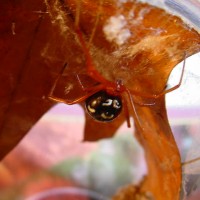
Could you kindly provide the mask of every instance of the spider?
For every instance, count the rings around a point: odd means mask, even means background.
[[[139,118],[136,111],[135,105],[136,103],[142,106],[149,106],[154,104],[150,104],[142,103],[134,101],[133,96],[137,96],[156,99],[162,96],[179,88],[182,82],[185,65],[185,60],[184,58],[183,66],[179,83],[171,88],[165,90],[159,94],[149,95],[140,93],[140,92],[128,89],[123,83],[123,80],[117,80],[114,82],[105,79],[96,69],[90,54],[88,45],[87,45],[80,29],[78,25],[78,19],[75,22],[75,32],[77,36],[83,50],[86,61],[86,69],[87,73],[91,78],[99,83],[93,87],[84,89],[78,75],[77,74],[77,79],[79,83],[86,92],[86,94],[79,98],[72,101],[54,96],[54,92],[56,85],[58,81],[61,77],[67,65],[66,63],[58,75],[51,89],[48,97],[52,100],[70,105],[82,102],[85,102],[85,107],[90,116],[95,120],[102,122],[109,122],[113,120],[119,116],[123,110],[127,122],[127,126],[130,128],[131,127],[129,110],[127,105],[129,101],[133,111],[133,117],[135,122],[138,127],[142,128]]]

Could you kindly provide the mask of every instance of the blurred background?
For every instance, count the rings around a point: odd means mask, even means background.
[[[69,106],[62,104],[58,104],[47,113],[40,120],[27,135],[19,145],[4,159],[0,166],[1,179],[0,186],[1,186],[0,195],[0,199],[25,199],[41,192],[48,191],[52,194],[50,189],[63,188],[68,189],[68,194],[73,191],[82,193],[84,188],[102,195],[108,197],[114,194],[119,187],[130,183],[139,181],[143,173],[145,173],[145,165],[142,150],[133,137],[132,133],[132,129],[128,129],[125,124],[119,129],[116,135],[113,139],[107,139],[94,143],[82,142],[84,123],[84,117],[82,108],[77,105]],[[95,199],[99,199],[98,194]],[[39,197],[34,199],[44,199]],[[75,188],[80,190],[74,190]]]

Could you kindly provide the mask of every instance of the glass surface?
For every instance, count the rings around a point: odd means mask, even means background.
[[[151,4],[165,9],[168,12],[177,15],[182,18],[185,22],[198,31],[200,31],[200,1],[198,0],[141,0],[139,1],[149,3]]]
[[[200,181],[199,177],[200,171],[200,161],[198,160],[200,156],[200,91],[200,66],[199,68],[200,60],[200,55],[199,53],[186,59],[186,64],[185,77],[182,86],[176,91],[172,93],[167,95],[167,101],[169,117],[175,137],[179,146],[180,151],[182,158],[183,163],[189,160],[194,160],[193,162],[183,165],[183,181],[182,198],[187,198],[193,200],[200,199]],[[174,13],[179,16],[188,24],[199,32],[200,32],[200,0],[164,0],[164,3],[169,11]],[[179,76],[175,75],[176,79]]]
[[[185,69],[184,74],[183,81],[180,87],[176,90],[166,95],[167,110],[171,126],[177,142],[181,155],[183,163],[200,157],[200,91],[200,69],[199,65],[200,61],[200,54],[198,53],[186,59],[185,64]],[[194,195],[195,193],[196,197],[189,197],[195,199],[199,199],[200,195],[199,191],[199,187],[200,159],[193,162],[183,165],[183,188],[182,192],[184,197]],[[170,76],[168,83],[168,87],[175,85],[179,82],[180,76],[183,66],[183,62],[174,68]]]

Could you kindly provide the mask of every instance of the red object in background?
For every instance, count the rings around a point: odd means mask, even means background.
[[[0,165],[0,198],[12,200],[20,196],[21,197],[28,198],[44,192],[53,190],[56,188],[65,188],[66,190],[73,187],[78,189],[79,185],[65,177],[52,172],[51,168],[63,160],[66,159],[78,156],[82,157],[96,148],[96,144],[87,144],[81,143],[82,138],[80,129],[83,129],[84,121],[83,114],[78,106],[70,107],[60,105],[54,108],[41,119],[40,122],[35,125],[29,133],[15,149],[8,155],[5,158]],[[87,195],[84,195],[77,197],[78,194],[71,194],[69,200],[73,199],[87,199]],[[48,198],[48,200],[58,198],[56,197]],[[67,198],[59,196],[59,199]]]
[[[31,157],[29,153],[24,152],[23,148],[15,150],[8,156],[4,160],[1,165],[0,175],[1,177],[0,184],[1,188],[0,193],[1,198],[7,199],[12,200],[10,199],[15,199],[19,197],[27,198],[38,193],[55,188],[60,187],[78,187],[78,185],[67,179],[63,177],[57,175],[52,172],[46,168],[42,167],[39,161],[40,157],[36,160],[31,160]]]

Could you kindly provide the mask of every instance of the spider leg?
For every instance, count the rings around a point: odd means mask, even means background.
[[[159,94],[153,96],[156,98],[158,98],[164,95],[173,91],[177,89],[181,86],[182,82],[185,69],[185,65],[186,59],[184,59],[183,66],[180,79],[178,84],[166,90],[165,90]]]
[[[134,123],[135,121],[136,126],[140,128],[142,131],[142,127],[138,116],[137,113],[134,102],[132,95],[128,89],[125,90],[125,91],[131,104],[133,111]]]
[[[150,103],[145,103],[137,101],[134,99],[134,101],[133,99],[134,103],[138,104],[140,106],[153,106],[157,103],[156,102]]]
[[[105,86],[104,85],[99,83],[94,85],[95,86],[89,87],[85,87],[80,78],[78,74],[76,74],[76,77],[80,86],[81,86],[82,90],[86,92],[90,92],[100,90],[105,89]]]
[[[83,84],[82,83],[81,79],[80,79],[78,74],[76,74],[76,78],[77,78],[79,84],[84,91],[86,90]]]
[[[97,92],[104,88],[102,85],[97,85],[95,88],[95,86],[91,88],[88,89],[89,92],[83,96],[80,97],[72,101],[70,101],[66,99],[55,97],[53,93],[55,86],[52,87],[53,89],[48,96],[48,98],[59,103],[64,103],[70,105],[74,104],[79,103],[85,100],[92,95]]]
[[[78,98],[72,101],[70,101],[66,99],[56,97],[53,95],[53,91],[51,91],[48,97],[50,99],[55,101],[59,103],[64,103],[70,105],[74,104],[79,103],[85,100],[92,95],[101,90],[104,89],[104,86],[100,84],[101,85],[98,85],[90,88],[89,87],[87,91],[88,91],[85,95]],[[55,86],[54,87],[55,89]]]
[[[123,96],[123,103],[125,118],[126,116],[127,126],[129,128],[131,128],[130,118],[129,109],[128,111],[127,101],[125,96]]]
[[[53,96],[49,96],[48,98],[56,102],[60,103],[64,103],[70,105],[82,102],[83,101],[93,94],[94,93],[89,93],[85,95],[80,97],[81,98],[74,99],[76,100],[71,101],[61,98],[60,98]]]
[[[200,157],[195,158],[193,159],[182,163],[182,166],[184,166],[195,162],[200,160]]]
[[[94,66],[93,62],[91,58],[91,56],[89,52],[89,50],[83,38],[83,36],[80,29],[78,28],[80,27],[76,27],[76,31],[79,41],[80,42],[83,49],[83,53],[85,54],[86,62],[87,71],[89,76],[93,78],[95,80],[99,82],[103,83],[107,84],[106,83],[110,84],[112,82],[105,80],[105,78],[101,75],[99,74]]]
[[[67,67],[67,63],[66,62],[56,78],[53,84],[49,93],[48,98],[52,99],[58,102],[61,102],[61,99],[54,97],[53,93],[54,95],[54,91],[58,81],[63,74],[66,67]]]
[[[80,18],[81,2],[80,0],[76,0],[76,6],[77,4],[76,8],[75,19],[75,27],[78,27],[79,22]]]
[[[98,7],[97,14],[94,26],[92,30],[92,31],[89,41],[89,45],[90,45],[93,39],[96,32],[99,21],[101,16],[102,8],[103,0],[100,0],[99,4],[100,4]]]
[[[132,95],[133,93],[133,95],[142,97],[146,98],[150,98],[157,99],[168,93],[169,93],[177,89],[181,86],[182,82],[185,69],[185,64],[186,60],[185,62],[186,59],[184,59],[183,66],[180,79],[178,84],[158,94],[154,94],[152,95],[148,94],[144,94],[140,92],[132,90],[129,90]],[[148,107],[148,104],[142,103],[137,102],[137,104],[142,105],[140,106],[145,106],[147,105]],[[155,104],[151,104],[149,105],[153,105]]]
[[[78,25],[76,23],[75,25],[75,30],[77,34],[78,38],[79,41],[83,50],[84,56],[85,54],[86,62],[86,69],[89,76],[98,82],[102,83],[106,85],[106,84],[114,87],[116,85],[110,81],[106,80],[96,69],[91,57],[89,49],[87,46],[82,34],[82,33]]]
[[[55,80],[51,88],[50,92],[48,96],[48,98],[59,103],[64,103],[69,105],[77,103],[82,101],[86,99],[90,94],[86,94],[86,95],[77,99],[73,101],[69,101],[65,99],[56,97],[54,95],[54,91],[58,81],[60,79],[64,72],[67,66],[67,63],[65,63],[65,64],[62,68]]]
[[[101,90],[102,89],[104,89],[104,86],[101,84],[97,85],[87,89],[86,87],[85,89],[81,82],[80,78],[79,78],[77,74],[77,78],[79,82],[79,83],[84,91],[87,91],[87,93],[83,96],[76,99],[72,101],[66,100],[68,99],[61,98],[54,96],[54,91],[58,81],[63,74],[65,69],[67,65],[68,64],[65,64],[59,73],[56,79],[55,80],[53,85],[48,96],[48,98],[55,101],[59,103],[64,103],[70,105],[78,103],[83,101],[93,94]]]

